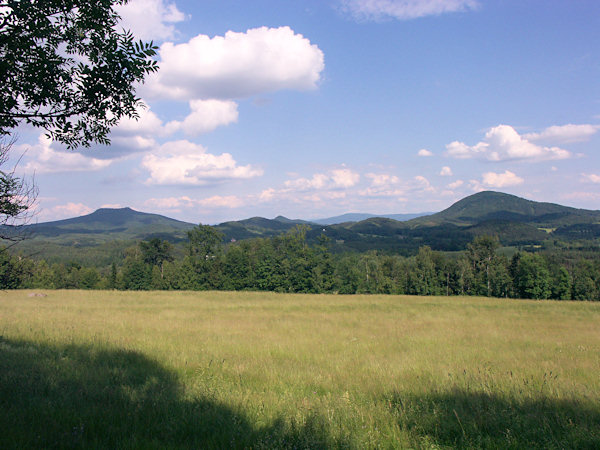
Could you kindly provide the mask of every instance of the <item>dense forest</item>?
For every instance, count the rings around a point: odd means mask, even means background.
[[[300,225],[278,236],[223,243],[223,235],[215,227],[200,225],[187,232],[185,252],[177,251],[170,242],[157,238],[141,241],[125,250],[119,258],[106,267],[83,266],[79,263],[53,263],[24,257],[4,249],[0,251],[0,288],[164,290],[257,290],[302,293],[336,293],[343,294],[366,293],[431,295],[470,295],[535,299],[600,300],[600,261],[595,252],[575,251],[559,247],[534,251],[517,251],[509,257],[501,253],[498,237],[487,235],[476,236],[461,252],[446,253],[432,250],[427,246],[420,247],[417,254],[409,257],[377,251],[336,253],[332,251],[332,242],[324,234],[312,246],[307,239],[308,226]]]

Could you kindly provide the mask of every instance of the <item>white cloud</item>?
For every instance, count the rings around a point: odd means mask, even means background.
[[[477,158],[495,162],[509,160],[526,160],[535,161],[565,159],[571,157],[571,152],[557,147],[543,147],[532,143],[523,137],[519,135],[513,127],[506,125],[500,125],[490,129],[486,134],[484,140],[473,146],[469,146],[461,142],[455,141],[446,146],[447,150],[446,154],[451,157],[459,159],[466,159]]]
[[[358,195],[365,197],[393,197],[397,199],[406,200],[408,195],[418,195],[427,192],[431,192],[435,191],[428,180],[422,176],[416,176],[409,180],[402,180],[396,176],[385,174],[376,174],[370,173],[365,175],[367,179],[371,179],[371,185],[365,189],[359,190]]]
[[[376,187],[388,186],[392,185],[396,185],[401,181],[397,176],[385,174],[379,174],[369,173],[365,174],[366,178],[371,179],[371,186]]]
[[[452,176],[453,174],[451,168],[447,166],[443,166],[440,172],[441,177],[442,176]]]
[[[64,172],[83,171],[93,171],[103,169],[110,165],[112,161],[88,157],[84,156],[83,154],[71,151],[60,151],[52,148],[52,141],[43,135],[39,135],[38,144],[32,146],[26,145],[21,145],[17,147],[17,153],[25,152],[27,161],[23,168],[27,172],[35,172],[39,174],[48,173]]]
[[[176,4],[163,0],[129,0],[127,4],[123,5],[117,5],[115,9],[121,17],[120,27],[131,30],[136,39],[146,40],[160,40],[173,39],[176,34],[175,28],[173,24],[183,21],[185,16],[182,12],[178,10]]]
[[[244,205],[244,200],[241,198],[233,195],[229,196],[222,196],[216,195],[214,196],[202,199],[193,199],[187,196],[159,198],[151,198],[145,201],[144,205],[151,207],[155,207],[160,209],[181,210],[181,208],[191,209],[200,206],[207,208],[236,208]]]
[[[243,199],[234,195],[228,196],[222,196],[216,195],[214,196],[199,200],[196,202],[201,206],[211,208],[236,208],[244,205]]]
[[[291,180],[287,180],[284,184],[287,189],[297,190],[302,191],[309,190],[338,189],[349,188],[357,184],[360,179],[360,175],[350,169],[345,168],[332,170],[328,174],[318,173],[313,175],[312,178],[304,178],[302,177]]]
[[[248,179],[262,175],[263,171],[250,165],[239,166],[230,153],[225,153],[218,155],[207,153],[205,148],[200,145],[184,140],[168,142],[162,145],[153,152],[144,156],[141,165],[151,173],[147,183],[165,185],[206,185],[234,179]]]
[[[122,119],[116,127],[112,129],[110,137],[111,141],[110,149],[95,154],[101,159],[112,159],[136,152],[145,152],[156,149],[158,145],[156,138],[168,136],[181,130],[188,135],[196,135],[212,131],[218,127],[237,122],[238,116],[237,104],[232,101],[210,100],[193,100],[189,102],[191,113],[182,121],[171,121],[165,124],[150,108],[138,108],[139,119],[127,118]]]
[[[137,111],[139,116],[137,120],[132,118],[127,117],[120,120],[117,126],[112,129],[110,135],[111,145],[96,154],[99,159],[115,159],[131,153],[142,152],[150,150],[157,146],[156,137],[162,137],[168,134],[162,120],[149,108],[144,108],[140,107]],[[79,151],[84,154],[86,150]]]
[[[453,182],[448,184],[447,186],[448,188],[453,190],[463,185],[465,183],[461,180],[457,180]]]
[[[476,180],[471,180],[471,184],[474,190],[481,190],[487,188],[500,188],[514,186],[524,183],[524,179],[512,172],[507,170],[504,173],[487,172],[482,175],[482,181],[480,182]]]
[[[193,100],[189,102],[190,106],[191,112],[182,122],[174,121],[167,123],[166,128],[169,134],[181,129],[188,135],[194,136],[200,134],[212,131],[218,127],[232,123],[237,122],[238,118],[238,113],[237,104],[231,100],[225,101],[212,99],[210,100]]]
[[[359,195],[366,197],[403,197],[406,193],[406,186],[402,186],[402,182],[396,175],[382,174],[369,173],[364,176],[371,180],[371,185],[365,189],[360,191]]]
[[[138,107],[137,112],[139,116],[137,120],[132,118],[126,117],[120,120],[118,125],[112,130],[112,134],[118,136],[127,136],[140,135],[144,136],[155,135],[164,135],[165,133],[162,120],[148,107]]]
[[[277,193],[277,191],[273,188],[269,188],[264,190],[259,194],[259,201],[263,202],[267,202],[270,201],[276,197]]]
[[[474,0],[340,0],[342,10],[349,13],[359,20],[378,20],[388,18],[393,18],[401,20],[407,20],[427,16],[468,10],[474,9],[478,6],[478,2]]]
[[[414,179],[416,183],[416,187],[423,191],[430,192],[434,192],[435,190],[431,185],[428,179],[423,176],[418,175],[420,176],[415,176]]]
[[[342,169],[336,169],[331,171],[331,178],[333,182],[334,187],[338,188],[348,188],[353,186],[357,184],[360,178],[360,175],[347,168]]]
[[[199,99],[229,99],[240,98],[283,89],[307,90],[316,88],[324,68],[324,59],[323,52],[300,34],[297,34],[287,26],[278,28],[262,27],[248,30],[244,33],[229,31],[223,36],[210,37],[205,35],[199,35],[182,44],[164,43],[159,50],[160,58],[160,70],[148,77],[142,88],[150,96],[180,100]]]
[[[596,133],[600,130],[600,126],[596,125],[586,124],[574,125],[576,124],[568,124],[566,125],[549,127],[539,133],[530,133],[523,136],[526,139],[530,141],[540,141],[558,144],[559,143],[570,143],[587,141]]]
[[[420,149],[417,153],[418,156],[422,157],[426,157],[433,156],[433,153],[430,151],[426,149]]]
[[[45,221],[56,220],[81,216],[89,214],[93,212],[93,209],[81,203],[76,203],[70,202],[63,205],[59,205],[49,208],[40,210],[39,218]]]
[[[594,183],[596,184],[600,184],[600,175],[596,174],[590,174],[582,173],[582,177],[584,182]]]

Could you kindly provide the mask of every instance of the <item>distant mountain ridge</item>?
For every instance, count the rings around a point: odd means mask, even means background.
[[[539,245],[548,239],[571,240],[600,240],[600,211],[573,208],[552,203],[537,202],[498,192],[484,191],[464,198],[441,212],[400,221],[392,217],[407,218],[407,214],[371,217],[364,220],[352,221],[360,218],[361,214],[347,214],[313,222],[280,216],[270,219],[255,217],[237,221],[224,222],[214,226],[224,234],[224,242],[261,237],[272,237],[286,232],[299,225],[308,225],[307,236],[308,242],[316,242],[320,235],[328,236],[334,252],[378,250],[410,255],[415,253],[421,245],[429,245],[433,250],[452,251],[463,250],[476,235],[496,235],[504,246]],[[140,241],[156,237],[176,243],[187,240],[187,231],[197,225],[159,215],[136,211],[130,208],[102,208],[90,214],[74,218],[29,225],[21,229],[30,237],[18,246],[22,249],[29,249],[29,254],[49,252],[62,258],[70,258],[78,252],[84,256],[90,247],[111,246],[111,253]],[[335,223],[318,223],[328,221]]]
[[[386,218],[398,221],[405,221],[424,216],[434,214],[430,212],[424,212],[422,213],[396,214],[383,214],[383,215],[364,213],[348,213],[341,215],[327,218],[311,220],[314,223],[324,225],[331,225],[349,222],[358,222],[373,218]]]

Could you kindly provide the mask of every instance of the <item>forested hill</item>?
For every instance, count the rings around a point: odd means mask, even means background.
[[[576,223],[596,223],[600,221],[600,211],[578,209],[551,203],[530,201],[513,195],[491,191],[483,191],[467,197],[455,203],[448,208],[438,213],[410,220],[407,224],[411,226],[424,226],[439,225],[444,223],[462,226],[469,226],[488,221],[497,221],[527,223],[537,224],[541,226],[546,225],[550,228],[555,228]]]
[[[167,237],[184,239],[187,231],[193,228],[195,224],[180,221],[156,214],[145,213],[136,211],[130,208],[101,208],[90,214],[70,219],[27,225],[21,230],[32,238],[55,238],[59,237],[68,240],[70,236],[86,236],[90,238],[96,236],[100,241],[104,238],[117,239],[145,239],[153,237]]]
[[[348,223],[330,226],[325,228],[326,235],[345,248],[360,251],[375,249],[414,255],[419,246],[427,245],[436,250],[451,251],[464,250],[468,242],[478,235],[496,235],[504,246],[540,245],[547,240],[595,240],[600,238],[600,211],[585,210],[548,203],[531,201],[512,195],[490,191],[485,191],[467,197],[438,213],[401,222],[385,218],[372,218],[354,223]]]

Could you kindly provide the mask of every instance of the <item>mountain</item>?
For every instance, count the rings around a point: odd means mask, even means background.
[[[341,247],[361,251],[376,249],[397,252],[403,254],[412,254],[422,245],[428,245],[435,250],[452,251],[461,250],[476,236],[485,234],[498,236],[502,244],[508,246],[539,245],[548,239],[573,240],[588,240],[600,238],[600,211],[578,209],[555,204],[531,201],[515,196],[498,192],[487,191],[472,195],[461,200],[441,212],[403,222],[377,217],[359,221],[328,226],[325,233]]]
[[[136,211],[130,208],[101,208],[90,214],[74,218],[28,225],[21,229],[28,237],[34,239],[57,240],[64,244],[85,241],[98,243],[109,240],[149,239],[155,237],[177,241],[185,238],[187,231],[195,225],[156,214],[145,213]]]
[[[497,221],[527,223],[534,224],[540,227],[554,228],[579,223],[594,223],[600,220],[600,211],[596,211],[572,208],[552,203],[530,201],[513,195],[491,191],[483,191],[467,197],[455,203],[448,208],[438,213],[414,219],[407,223],[411,226],[429,226],[450,223],[461,226],[467,226],[489,221]]]
[[[405,221],[431,214],[433,214],[429,212],[425,213],[399,214],[380,215],[365,213],[347,213],[342,215],[326,218],[314,220],[311,222],[322,225],[331,225],[349,222],[357,222],[373,218],[386,218],[398,221]]]

